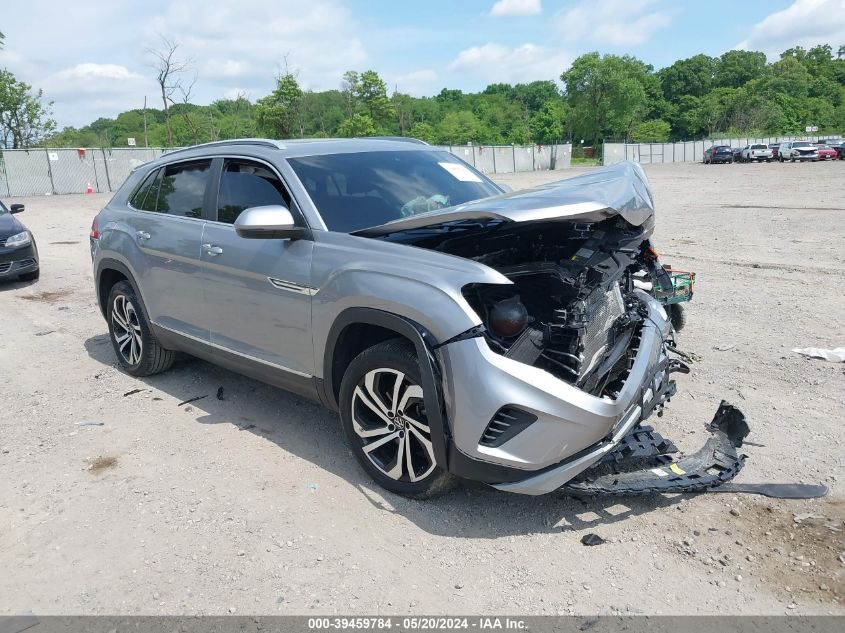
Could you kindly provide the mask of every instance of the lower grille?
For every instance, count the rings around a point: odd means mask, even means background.
[[[0,239],[0,248],[4,247],[6,245],[7,239],[8,238],[2,238],[4,239]]]
[[[27,267],[32,265],[35,264],[35,260],[32,258],[27,258],[29,259],[22,260],[18,262],[19,267]]]
[[[525,429],[537,420],[537,416],[512,406],[505,406],[498,410],[489,423],[478,444],[489,447],[499,447]]]
[[[0,263],[0,274],[4,274],[4,273],[8,272],[11,267],[11,262],[7,262],[3,263]]]

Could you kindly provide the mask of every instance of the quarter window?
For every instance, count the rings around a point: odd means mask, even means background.
[[[172,215],[198,218],[202,217],[205,192],[209,177],[210,169],[210,160],[188,163],[181,163],[165,167],[159,188],[158,199],[156,210],[165,213]]]
[[[158,169],[149,174],[135,193],[130,200],[130,205],[136,209],[148,211],[156,211],[156,207],[162,170]]]
[[[232,225],[243,210],[256,206],[279,205],[290,208],[290,197],[284,185],[270,168],[259,163],[231,159],[225,161],[221,177],[218,201],[217,220]]]

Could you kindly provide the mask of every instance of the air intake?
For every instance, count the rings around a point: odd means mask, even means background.
[[[479,442],[480,445],[488,447],[499,447],[525,429],[537,420],[537,416],[510,405],[502,408],[493,416]]]

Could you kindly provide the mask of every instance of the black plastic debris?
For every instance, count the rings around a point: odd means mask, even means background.
[[[217,389],[216,398],[221,401],[225,400],[224,395],[224,388],[221,386]]]
[[[192,403],[205,398],[207,397],[207,394],[205,394],[188,399],[177,404],[177,406],[180,406]]]
[[[588,533],[581,538],[581,543],[586,546],[595,546],[603,544],[607,541],[595,533]]]

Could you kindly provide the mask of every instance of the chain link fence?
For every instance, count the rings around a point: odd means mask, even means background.
[[[603,165],[610,165],[627,160],[645,164],[651,164],[685,162],[699,162],[703,161],[705,151],[715,145],[726,145],[732,148],[742,148],[754,144],[771,144],[785,141],[804,140],[812,142],[829,139],[838,139],[838,136],[781,136],[783,137],[733,138],[717,138],[683,142],[667,143],[613,143],[605,142],[603,148]]]
[[[121,148],[107,149],[97,148],[75,149],[61,149],[40,148],[25,150],[0,150],[0,196],[23,196],[60,194],[115,191],[135,167],[159,157],[168,151],[160,148]]]
[[[135,167],[160,157],[171,150],[160,148],[110,148],[60,149],[38,148],[25,150],[0,150],[0,196],[6,197],[116,191]],[[493,146],[441,146],[446,150],[485,173],[494,174],[569,168],[571,160],[571,145]]]

